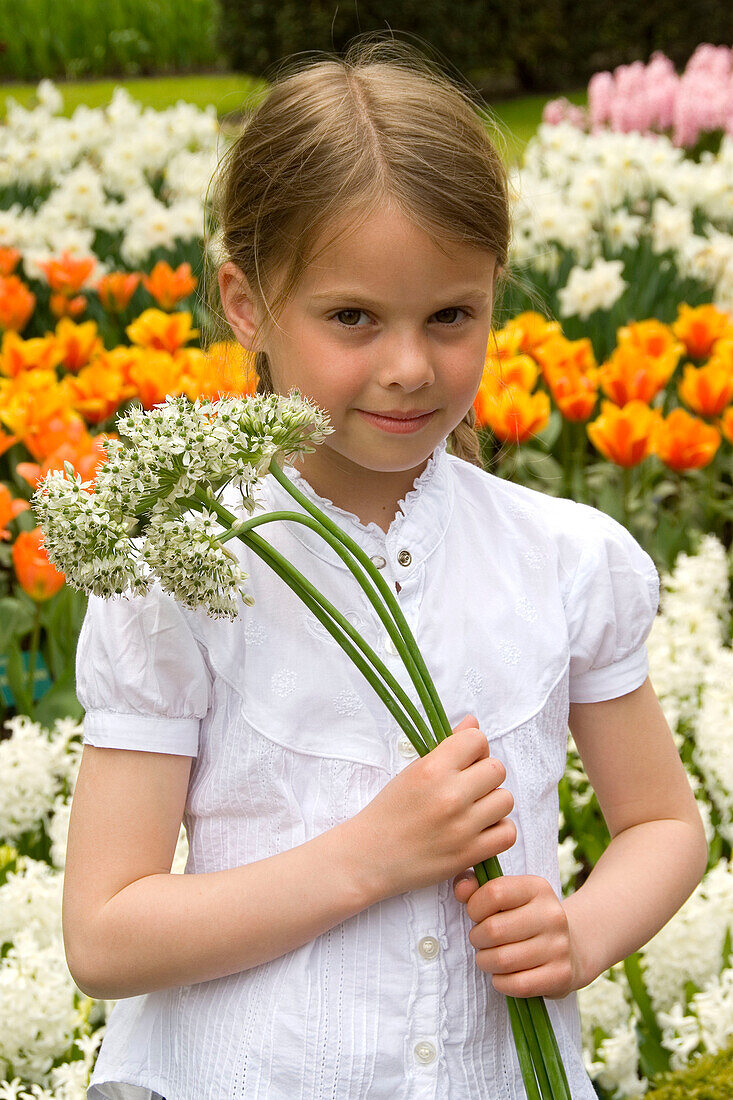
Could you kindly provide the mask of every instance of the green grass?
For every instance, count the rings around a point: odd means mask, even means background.
[[[173,106],[180,98],[201,108],[214,104],[219,118],[239,112],[266,83],[260,79],[236,73],[179,75],[172,77],[115,79],[58,82],[57,86],[64,99],[63,115],[70,116],[79,104],[94,108],[108,105],[115,87],[122,86],[144,106],[162,109]],[[553,96],[530,96],[507,100],[488,101],[505,137],[507,163],[514,163],[538,127],[545,102]],[[0,89],[0,118],[4,118],[6,97],[13,96],[22,106],[30,108],[35,104],[35,84],[1,84]],[[585,90],[567,93],[567,98],[576,104],[585,105],[587,99]]]

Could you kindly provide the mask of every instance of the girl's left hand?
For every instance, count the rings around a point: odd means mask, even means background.
[[[454,892],[457,900],[466,904],[467,913],[475,925],[469,933],[469,940],[476,949],[476,963],[479,969],[491,974],[494,987],[503,994],[518,998],[541,996],[553,999],[562,998],[584,985],[581,962],[573,940],[566,912],[547,879],[536,876],[503,876],[479,886],[475,875],[472,871],[469,878],[454,878]]]

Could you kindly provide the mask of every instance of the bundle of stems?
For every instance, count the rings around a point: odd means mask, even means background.
[[[295,486],[275,461],[270,462],[269,472],[308,514],[285,510],[265,513],[241,522],[201,485],[192,496],[181,501],[191,507],[213,511],[228,530],[219,540],[221,544],[236,536],[253,550],[304,602],[343,649],[373,687],[421,757],[453,732],[434,684],[394,592],[363,549]],[[427,723],[393,675],[344,615],[320,593],[306,577],[269,543],[254,532],[255,528],[274,521],[300,522],[318,532],[348,567],[369,599],[405,664],[427,716]],[[543,997],[521,998],[507,997],[512,1031],[528,1100],[571,1100],[571,1093],[552,1026]],[[496,856],[473,867],[480,885],[503,874]]]

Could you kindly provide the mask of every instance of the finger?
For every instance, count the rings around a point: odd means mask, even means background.
[[[502,761],[496,757],[488,755],[474,762],[470,767],[466,777],[467,783],[466,794],[480,805],[483,798],[499,789],[507,790],[499,786],[507,779],[506,768]],[[508,812],[513,808],[514,803],[513,796],[507,791],[510,801]]]
[[[493,974],[510,974],[533,969],[547,964],[551,960],[548,954],[548,944],[543,936],[535,936],[521,942],[504,944],[500,946],[476,951],[476,963],[481,970]]]
[[[465,904],[478,887],[478,881],[474,873],[469,875],[457,876],[454,881],[454,893],[456,897],[460,902]]]
[[[461,728],[462,724],[453,731],[453,735],[440,743],[436,748],[452,752],[451,764],[460,772],[465,768],[470,768],[472,763],[489,755],[489,741],[474,719],[472,725],[468,725],[471,715],[467,715],[463,720],[467,725]]]
[[[514,974],[499,974],[492,976],[492,983],[497,991],[507,996],[518,998],[527,998],[539,996],[555,999],[565,997],[572,989],[572,980],[568,978],[567,969],[552,963]]]
[[[467,906],[468,915],[476,922],[484,920],[492,914],[511,909],[516,909],[532,900],[539,890],[537,876],[513,876],[503,875],[484,884],[476,890]]]
[[[497,948],[502,945],[526,941],[533,937],[548,932],[536,905],[528,903],[515,910],[503,911],[474,924],[468,934],[470,943],[477,949]]]

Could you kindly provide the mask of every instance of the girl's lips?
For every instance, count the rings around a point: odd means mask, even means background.
[[[429,422],[433,414],[433,412],[415,418],[405,419],[399,419],[377,415],[360,410],[356,410],[368,421],[384,431],[401,434],[412,433],[418,430]]]

